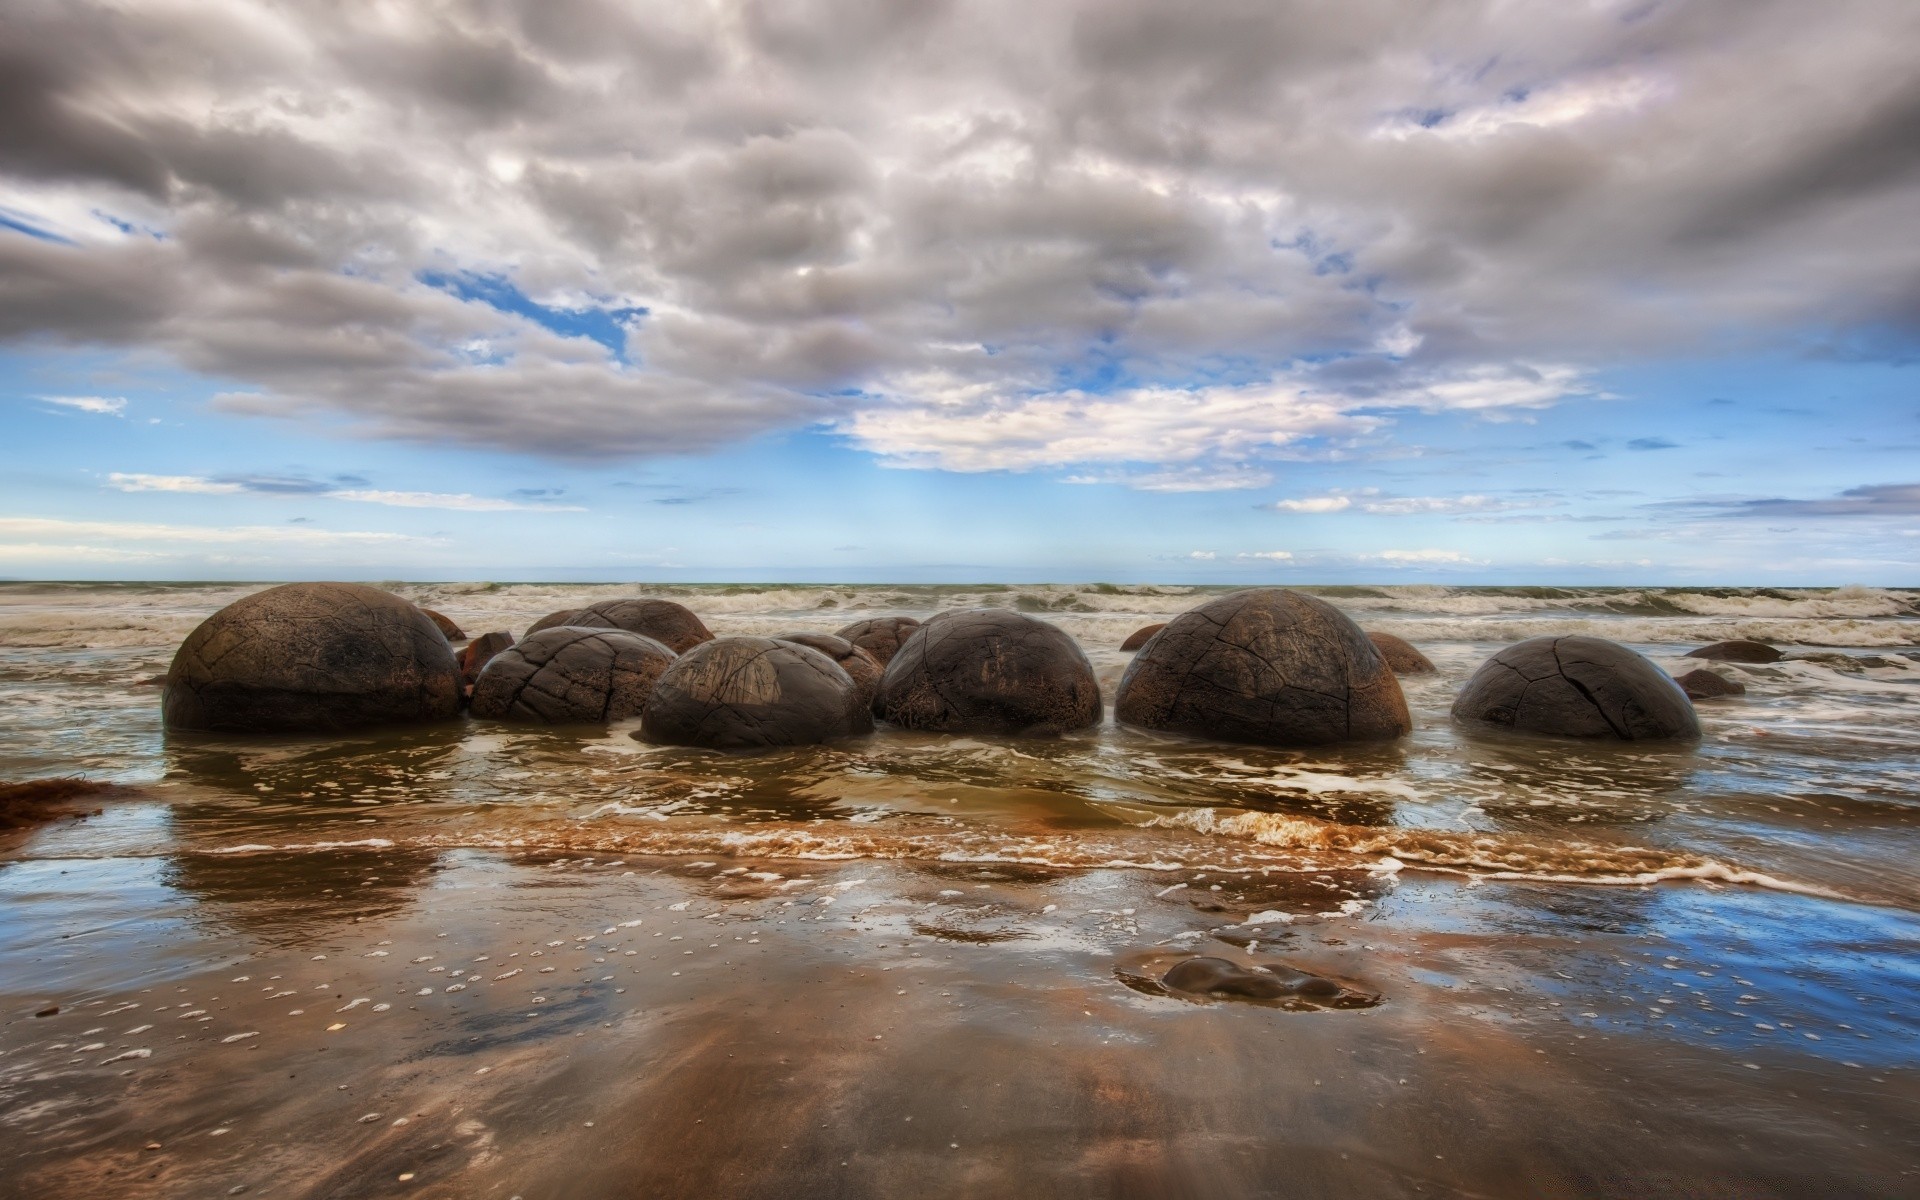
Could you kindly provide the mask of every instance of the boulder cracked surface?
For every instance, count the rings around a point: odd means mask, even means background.
[[[906,640],[921,623],[916,618],[895,616],[875,618],[854,622],[836,631],[835,636],[845,639],[865,650],[884,668]]]
[[[848,673],[864,698],[863,703],[871,704],[877,693],[883,667],[870,653],[844,638],[835,635],[811,633],[778,634],[775,640],[806,646],[823,653]]]
[[[677,654],[683,653],[695,646],[713,639],[713,634],[691,610],[675,602],[655,599],[617,599],[597,603],[578,610],[567,624],[573,626],[616,628],[655,639]]]
[[[240,599],[211,616],[185,639],[169,667],[163,701],[163,720],[169,729],[227,732],[325,732],[450,718],[458,714],[462,690],[459,667],[448,641],[424,611],[388,592],[354,583],[303,583],[278,586]]]
[[[552,628],[572,625],[584,610],[575,608],[555,611],[541,618],[528,627],[524,636],[528,636]]]
[[[643,713],[657,681],[676,659],[672,651],[654,639],[620,630],[562,626],[538,632],[496,654],[481,671],[472,693],[471,712],[478,718],[551,724],[603,724]]]
[[[1418,649],[1403,639],[1390,634],[1369,631],[1367,635],[1395,675],[1434,673],[1436,669],[1433,663]]]
[[[1553,736],[1631,740],[1693,739],[1700,734],[1699,718],[1681,687],[1649,660],[1629,648],[1605,639],[1583,636],[1545,637],[1531,639],[1502,650],[1481,666],[1455,700],[1451,714],[1464,723]]]
[[[1349,618],[1325,602],[1287,589],[1255,589],[1222,596],[1176,617],[1134,659],[1122,679],[1116,703],[1116,720],[1132,726],[1226,741],[1275,746],[1310,746],[1343,742],[1391,740],[1409,733],[1411,721],[1399,683],[1373,644]]]
[[[1119,648],[1123,651],[1134,651],[1140,648],[1156,634],[1166,627],[1166,623],[1148,625],[1136,630],[1125,639]]]
[[[763,637],[731,637],[704,642],[681,656],[657,681],[638,736],[649,743],[735,750],[815,744],[871,732],[873,724],[867,701],[850,675],[828,656],[808,646]]]
[[[875,709],[884,721],[907,729],[954,733],[987,733],[1045,736],[1099,724],[1103,705],[1094,669],[1077,643],[1060,628],[1017,612],[997,609],[971,609],[942,613],[915,629],[886,667]]]

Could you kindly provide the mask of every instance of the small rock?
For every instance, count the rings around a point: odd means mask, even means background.
[[[1778,662],[1784,657],[1781,651],[1772,646],[1757,641],[1737,639],[1713,643],[1690,652],[1684,657],[1733,662],[1763,664]]]
[[[1746,694],[1745,685],[1704,669],[1697,669],[1674,678],[1691,700],[1707,699]]]

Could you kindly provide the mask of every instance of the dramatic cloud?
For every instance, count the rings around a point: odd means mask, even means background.
[[[436,0],[285,5],[256,0],[15,0],[0,56],[0,338],[133,347],[234,384],[222,411],[350,426],[377,436],[578,458],[679,454],[819,422],[895,465],[966,471],[1080,468],[1074,478],[1171,492],[1265,486],[1271,461],[1373,454],[1416,412],[1506,419],[1592,393],[1593,374],[1624,359],[1738,345],[1814,344],[1847,355],[1895,354],[1920,332],[1920,90],[1910,65],[1920,8],[1905,0],[1601,0],[1571,5],[1203,0],[1173,8],[1157,0],[739,0],[642,6],[606,0]]]
[[[421,508],[484,512],[515,511],[550,512],[586,512],[582,506],[479,497],[464,493],[438,493],[337,487],[320,482],[276,477],[230,477],[210,478],[113,472],[108,477],[108,487],[125,492],[151,491],[219,495],[245,493],[318,498],[405,508]]]

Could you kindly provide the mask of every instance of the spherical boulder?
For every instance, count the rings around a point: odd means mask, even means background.
[[[1120,647],[1122,651],[1136,651],[1156,634],[1166,627],[1166,623],[1159,623],[1145,626],[1135,631],[1124,640]]]
[[[1681,686],[1642,655],[1613,641],[1587,636],[1543,636],[1502,649],[1479,668],[1456,698],[1451,714],[1462,723],[1554,736],[1630,740],[1688,739],[1700,736],[1699,719]]]
[[[1253,589],[1225,595],[1178,616],[1135,657],[1122,679],[1116,702],[1116,719],[1127,725],[1232,742],[1293,747],[1399,738],[1411,730],[1410,715],[1396,677],[1365,634],[1349,618],[1324,601],[1286,589]]]
[[[819,650],[795,643],[759,637],[729,637],[703,642],[680,656],[656,683],[637,736],[650,743],[734,750],[813,744],[871,732],[873,724],[866,700],[848,673]]]
[[[448,641],[423,610],[381,589],[346,583],[299,583],[279,586],[242,598],[209,617],[185,639],[172,661],[163,696],[163,720],[169,729],[232,732],[328,732],[380,725],[443,719],[458,715],[462,690],[458,665]]]
[[[1684,657],[1721,661],[1757,664],[1768,664],[1778,662],[1784,658],[1783,653],[1774,647],[1761,642],[1749,640],[1730,640],[1710,644],[1690,652]]]
[[[664,644],[677,654],[713,639],[713,635],[696,615],[684,606],[671,601],[652,599],[618,599],[596,603],[578,611],[568,624],[586,627],[616,628],[650,637]]]
[[[921,623],[914,617],[895,617],[872,618],[855,622],[835,631],[835,636],[845,639],[865,650],[884,668],[905,641]]]
[[[464,686],[470,690],[489,661],[502,651],[514,645],[514,637],[503,630],[483,634],[471,640],[457,654]]]
[[[869,652],[843,638],[834,635],[811,633],[777,634],[775,640],[807,646],[824,654],[847,672],[869,704],[877,692],[883,668]]]
[[[556,611],[537,620],[527,628],[525,635],[529,636],[534,633],[557,627],[572,625],[584,610],[577,608]]]
[[[984,733],[1046,736],[1099,724],[1103,704],[1094,670],[1078,644],[1060,628],[1015,611],[983,608],[942,612],[912,632],[886,667],[875,709],[884,721],[909,729],[954,733]]]
[[[658,679],[676,659],[672,651],[654,639],[621,630],[564,626],[537,632],[494,656],[481,672],[472,694],[471,712],[479,718],[552,724],[608,723],[643,713]]]
[[[1691,700],[1719,698],[1745,694],[1746,688],[1743,683],[1730,680],[1719,674],[1705,669],[1698,669],[1675,677],[1675,681]]]
[[[444,615],[434,610],[423,607],[420,608],[450,642],[464,640],[466,636],[458,624]]]
[[[1367,636],[1390,668],[1397,675],[1434,673],[1436,669],[1433,663],[1418,649],[1406,641],[1394,635],[1370,631]]]

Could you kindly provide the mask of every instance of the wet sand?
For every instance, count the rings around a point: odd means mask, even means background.
[[[65,891],[75,907],[7,934],[0,1057],[7,1196],[1093,1196],[1892,1196],[1920,1187],[1920,1092],[1914,1085],[1915,920],[1892,910],[1699,885],[1587,889],[1399,878],[1352,872],[1232,876],[866,861],[570,859],[459,850],[431,856],[379,850],[206,856],[175,861],[171,909],[138,892],[138,859],[42,860],[9,881],[43,915]],[[1143,995],[1120,978],[1200,954],[1284,964],[1380,993],[1378,1007],[1326,1012]]]

